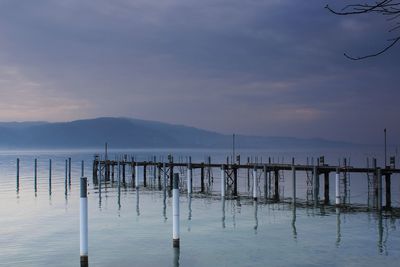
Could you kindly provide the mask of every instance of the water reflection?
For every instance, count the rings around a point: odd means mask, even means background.
[[[338,247],[339,248],[341,240],[341,226],[340,209],[338,208],[336,208],[336,220],[337,228],[336,243],[336,247]]]
[[[174,253],[173,257],[174,255],[173,260],[173,266],[175,267],[179,267],[180,253],[180,249],[179,247],[175,248],[177,247],[173,248],[173,255]]]
[[[140,216],[140,207],[139,202],[140,204],[139,199],[139,188],[136,188],[136,210],[137,216]]]
[[[166,206],[166,196],[167,198],[166,191],[166,187],[164,182],[163,193],[163,214],[164,222],[168,221],[167,220],[166,211],[167,204]]]
[[[225,199],[223,198],[221,202],[222,204],[222,228],[225,228],[226,227],[225,218]]]
[[[254,229],[254,233],[257,234],[258,224],[258,206],[257,201],[253,201],[254,211],[255,224]]]
[[[297,236],[296,221],[296,205],[293,205],[292,210],[292,224],[291,222],[293,235],[294,240],[297,240]]]
[[[191,225],[192,213],[192,209],[191,205],[192,201],[192,197],[190,193],[189,195],[188,202],[188,228],[189,233],[191,230]]]

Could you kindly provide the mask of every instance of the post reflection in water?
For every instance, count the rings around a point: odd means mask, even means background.
[[[384,245],[383,244],[383,224],[382,215],[379,211],[377,218],[378,222],[378,250],[381,255],[383,252]]]
[[[254,233],[257,234],[258,224],[258,206],[257,201],[253,201],[254,211],[255,224],[254,229]]]
[[[166,187],[164,182],[163,193],[163,214],[164,222],[168,221],[167,220],[166,211]]]
[[[180,248],[178,247],[174,247],[173,250],[173,255],[174,253],[173,260],[173,265],[174,267],[178,267],[179,266],[180,254]]]
[[[137,216],[140,216],[140,212],[139,197],[139,188],[136,188],[136,210]]]
[[[222,204],[222,228],[225,228],[226,227],[225,218],[225,199],[223,198],[221,202]]]
[[[340,208],[336,208],[337,220],[337,232],[336,243],[336,247],[339,247],[340,246],[341,238],[341,225],[340,212]]]
[[[188,230],[190,233],[191,229],[191,225],[192,213],[192,209],[191,205],[192,201],[192,197],[189,193],[188,206]]]
[[[293,205],[292,212],[292,224],[291,222],[292,227],[293,235],[294,240],[297,240],[297,236],[296,221],[296,205]]]

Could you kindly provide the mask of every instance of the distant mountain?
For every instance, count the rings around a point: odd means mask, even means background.
[[[6,149],[25,148],[100,148],[107,142],[114,148],[230,148],[232,144],[232,136],[181,125],[168,124],[159,122],[125,118],[106,118],[99,118],[56,123],[42,122],[0,122],[0,148]],[[236,135],[236,148],[300,148],[349,146],[353,144],[321,139],[304,139],[288,137],[264,137]]]

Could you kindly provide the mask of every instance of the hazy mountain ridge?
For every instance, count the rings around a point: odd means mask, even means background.
[[[102,147],[106,141],[114,148],[232,148],[232,136],[181,125],[168,124],[159,122],[125,118],[100,118],[53,123],[47,122],[0,122],[0,147],[4,149],[23,148],[95,148]],[[236,135],[236,148],[281,148],[328,147],[349,146],[353,144],[316,138],[312,139],[305,139],[290,137],[267,137]]]

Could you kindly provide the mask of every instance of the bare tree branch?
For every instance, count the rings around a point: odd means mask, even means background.
[[[371,3],[359,4],[351,4],[347,5],[340,10],[342,11],[338,11],[332,8],[328,5],[325,6],[325,8],[335,15],[345,16],[350,15],[373,14],[377,14],[386,16],[390,16],[386,21],[392,21],[400,19],[400,1],[388,0],[382,0],[380,1],[375,1]],[[363,56],[357,57],[350,56],[349,54],[345,53],[344,54],[345,57],[352,60],[360,60],[373,57],[378,56],[384,53],[394,46],[400,39],[400,36],[393,38],[389,39],[390,44],[386,46],[377,52]],[[389,33],[394,32],[400,29],[399,21],[395,26],[391,26],[388,31]]]

